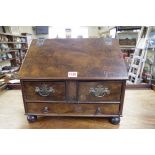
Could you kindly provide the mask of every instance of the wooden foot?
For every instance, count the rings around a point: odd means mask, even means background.
[[[120,117],[112,117],[111,119],[110,117],[110,122],[115,125],[119,124],[120,122]]]
[[[31,122],[35,122],[37,120],[37,116],[33,115],[28,115],[27,118],[28,121]]]

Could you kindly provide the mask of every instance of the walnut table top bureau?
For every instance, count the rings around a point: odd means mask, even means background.
[[[118,124],[122,115],[124,98],[125,89],[127,77],[127,73],[126,69],[117,40],[113,39],[93,38],[80,38],[76,39],[57,39],[33,40],[19,72],[20,79],[22,88],[22,92],[25,110],[28,121],[33,122],[37,120],[37,116],[68,116],[72,117],[76,116],[81,117],[105,117],[109,118],[110,122],[114,124]]]

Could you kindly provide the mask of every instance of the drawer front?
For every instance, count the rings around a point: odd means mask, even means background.
[[[85,104],[73,104],[55,103],[27,103],[27,109],[28,113],[40,114],[53,115],[51,114],[66,115],[95,115],[118,115],[119,113],[119,104]]]
[[[120,101],[121,93],[122,82],[120,81],[103,81],[99,82],[79,82],[79,101],[85,102],[90,101],[95,101],[93,102],[102,101]]]
[[[24,81],[23,83],[23,87],[24,95],[26,100],[31,100],[31,101],[35,100],[40,101],[64,101],[65,99],[65,82],[59,82],[43,81]]]

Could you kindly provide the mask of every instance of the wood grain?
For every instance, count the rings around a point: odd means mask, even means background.
[[[62,81],[57,82],[45,81],[27,81],[23,82],[23,87],[25,95],[25,100],[29,100],[33,101],[35,100],[42,101],[64,101],[65,99],[65,82],[60,82]],[[35,92],[35,88],[37,87],[41,87],[43,85],[47,85],[48,88],[52,87],[55,91],[54,93],[50,93],[50,95],[48,96],[41,96]]]
[[[85,101],[83,102],[90,101],[96,101],[94,102],[101,101],[120,101],[121,93],[122,82],[120,81],[101,81],[97,82],[80,82],[79,85],[79,101]],[[104,87],[109,89],[110,90],[110,94],[106,95],[102,97],[96,97],[89,93],[90,88],[97,88],[98,85],[102,85]]]
[[[104,105],[102,104],[74,104],[54,103],[27,103],[28,111],[28,113],[35,114],[40,115],[38,114],[51,116],[55,115],[56,116],[62,115],[61,116],[65,115],[68,116],[82,116],[87,116],[89,115],[95,117],[106,115],[119,115],[119,104],[108,104]],[[48,107],[48,112],[45,113],[43,110],[44,110],[44,107]],[[100,108],[101,111],[99,112],[97,112],[97,108]]]
[[[49,79],[47,78],[53,79],[57,78],[58,79],[68,79],[68,71],[74,71],[78,72],[78,79],[128,79],[125,65],[121,56],[121,51],[119,47],[118,41],[113,39],[112,45],[107,45],[103,38],[90,38],[84,39],[78,38],[80,39],[45,39],[43,46],[38,46],[37,40],[33,40],[19,73],[21,79]]]

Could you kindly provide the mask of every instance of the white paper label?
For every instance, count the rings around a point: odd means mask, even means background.
[[[77,77],[77,72],[68,72],[68,77]]]

